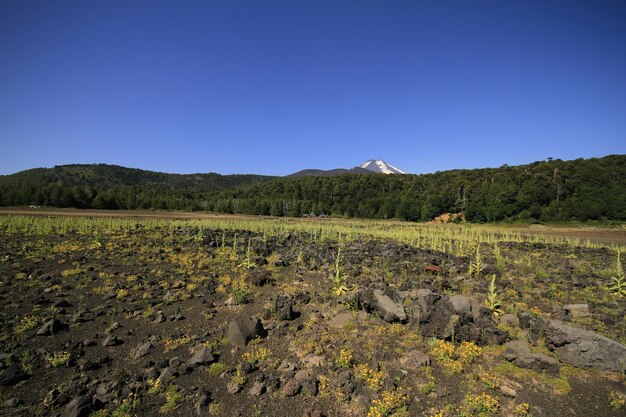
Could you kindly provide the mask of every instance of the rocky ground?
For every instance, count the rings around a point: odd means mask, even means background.
[[[243,231],[145,228],[139,223],[134,230],[44,235],[0,230],[0,405],[0,415],[101,416],[205,415],[228,416],[625,416],[626,395],[626,300],[604,290],[613,270],[615,254],[608,249],[508,242],[499,244],[497,256],[485,245],[481,266],[470,273],[474,256],[430,251],[389,241],[365,240],[339,243],[304,234],[267,235]]]

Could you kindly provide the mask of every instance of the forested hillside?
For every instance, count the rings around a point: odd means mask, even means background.
[[[626,155],[569,161],[551,160],[513,167],[505,166],[493,169],[455,170],[423,175],[349,175],[278,180],[225,191],[211,196],[208,205],[209,209],[222,212],[297,216],[311,212],[365,218],[399,218],[409,220],[429,220],[444,212],[464,212],[468,220],[484,222],[514,219],[559,220],[557,221],[603,219],[626,220]]]
[[[465,213],[466,220],[482,222],[522,219],[549,221],[588,220],[626,220],[626,155],[613,155],[608,157],[567,161],[556,160],[542,161],[522,166],[467,170],[454,170],[422,175],[369,175],[349,174],[327,177],[281,178],[250,175],[193,174],[189,175],[166,174],[107,165],[69,165],[46,169],[36,169],[0,177],[0,203],[6,206],[37,204],[64,207],[125,209],[179,209],[282,216],[299,216],[311,213],[367,218],[397,218],[415,221],[431,219],[444,212]]]
[[[38,205],[65,207],[109,209],[174,209],[197,210],[202,209],[202,202],[209,193],[246,184],[252,184],[275,179],[276,177],[253,175],[220,175],[215,173],[201,174],[170,174],[104,164],[82,165],[77,164],[27,170],[6,176],[0,176],[0,204],[5,206]]]

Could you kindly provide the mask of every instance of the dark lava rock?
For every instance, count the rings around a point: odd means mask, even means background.
[[[264,382],[256,381],[253,386],[248,393],[248,395],[253,396],[259,396],[263,394],[265,390],[265,386]]]
[[[37,331],[36,335],[41,336],[46,336],[57,333],[62,330],[64,326],[59,320],[55,319],[51,319],[43,324]]]
[[[102,343],[102,346],[109,347],[120,345],[124,342],[121,339],[116,336],[110,335],[108,335],[104,340]]]
[[[22,402],[21,400],[15,397],[11,397],[13,398],[8,399],[4,402],[4,406],[9,407],[14,407],[19,406]]]
[[[299,382],[295,379],[291,379],[285,384],[281,390],[281,394],[287,397],[292,397],[296,395],[300,392],[301,386],[300,382]]]
[[[272,280],[272,275],[270,271],[263,269],[254,269],[245,276],[245,282],[251,285],[258,286],[260,287],[269,284]]]
[[[589,306],[588,304],[569,304],[563,306],[563,310],[566,320],[570,320],[580,318],[587,317],[591,316]]]
[[[174,378],[177,374],[173,368],[168,366],[161,371],[161,372],[158,378],[158,382],[159,380],[162,385],[166,384]]]
[[[6,369],[0,374],[0,386],[9,386],[14,385],[24,380],[28,379],[28,375],[22,371],[19,367],[15,366],[11,366]]]
[[[277,391],[280,387],[280,380],[276,377],[272,375],[270,375],[266,378],[265,382],[266,390],[271,393]]]
[[[564,363],[584,368],[605,371],[623,372],[626,361],[626,346],[593,332],[570,326],[555,320],[551,320],[545,330],[546,344],[550,349],[555,351],[559,360]]]
[[[74,306],[67,301],[65,300],[58,300],[60,301],[56,301],[53,305],[53,307],[60,308],[66,308]]]
[[[197,345],[192,352],[192,356],[187,363],[190,367],[198,364],[209,364],[215,361],[215,360],[210,349],[202,345]]]
[[[154,321],[156,324],[162,323],[166,321],[166,319],[162,312],[163,311],[158,311],[155,316]]]
[[[505,351],[504,356],[507,360],[522,368],[530,369],[541,372],[542,371],[546,371],[554,374],[558,373],[559,369],[558,363],[555,359],[543,354],[538,354],[531,352],[527,342],[521,340],[517,340],[506,343],[507,350]]]
[[[429,366],[431,363],[431,358],[426,354],[418,350],[412,350],[406,354],[402,359],[401,357],[400,363],[406,368],[414,370],[424,366]]]
[[[210,404],[211,400],[209,395],[205,394],[202,394],[195,403],[194,406],[195,412],[196,410],[197,415],[202,416],[207,414],[208,405]]]
[[[241,389],[241,385],[238,384],[234,382],[229,382],[227,385],[227,392],[231,394],[235,394],[239,392]]]
[[[62,416],[63,417],[86,417],[90,415],[93,410],[93,406],[89,397],[87,396],[83,396],[74,399],[68,403]]]
[[[12,354],[8,353],[0,353],[0,364],[4,364],[5,362],[9,362],[12,358]]]
[[[135,350],[133,356],[134,359],[138,359],[148,354],[154,347],[150,341],[145,341],[147,342],[140,343]]]
[[[265,337],[267,334],[261,322],[258,318],[251,317],[243,314],[240,314],[233,319],[229,324],[226,332],[226,336],[231,344],[241,346],[245,346],[251,340],[257,337]]]
[[[367,409],[371,403],[374,398],[374,394],[370,390],[364,386],[360,386],[357,390],[353,396],[354,398],[354,402],[363,408]]]
[[[355,376],[351,370],[345,370],[338,374],[334,382],[334,386],[338,389],[345,395],[350,395],[356,390],[357,386]]]
[[[451,316],[455,314],[455,310],[453,304],[449,301],[433,293],[425,293],[418,298],[419,308],[420,333],[424,336],[429,337],[436,337],[442,339],[448,339],[451,335],[450,322]]]
[[[528,339],[533,345],[540,339],[544,337],[545,330],[548,324],[548,322],[542,317],[535,317],[527,312],[518,313],[519,322],[522,329],[528,329]]]
[[[317,382],[316,380],[306,380],[301,383],[303,393],[309,396],[313,396],[317,395],[318,391],[318,387]]]
[[[324,417],[324,415],[320,410],[312,408],[307,408],[309,409],[306,409],[303,415],[303,417]]]
[[[501,325],[509,326],[515,328],[519,328],[520,326],[520,321],[517,315],[513,314],[505,314],[500,317],[499,321]]]
[[[273,311],[275,319],[279,321],[287,320],[291,320],[295,318],[293,310],[293,301],[290,297],[286,296],[278,296],[274,302]]]
[[[363,307],[369,312],[376,312],[381,318],[387,322],[405,322],[407,319],[407,315],[400,301],[396,301],[400,298],[396,293],[389,290],[391,296],[378,289],[366,289],[359,294],[359,299]]]
[[[470,298],[462,296],[441,296],[428,290],[417,290],[413,295],[418,302],[413,312],[420,324],[420,333],[426,337],[435,337],[439,339],[451,339],[454,333],[456,341],[470,341],[482,345],[499,345],[508,339],[508,333],[497,328],[495,318],[488,309],[480,305]]]

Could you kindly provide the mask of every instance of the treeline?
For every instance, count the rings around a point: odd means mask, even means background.
[[[103,164],[80,165],[76,164],[28,170],[5,176],[0,176],[0,206],[17,206],[30,205],[64,207],[106,209],[163,209],[186,210],[207,210],[206,202],[209,195],[220,190],[272,180],[277,177],[254,175],[220,175],[215,173],[201,174],[170,174]]]
[[[323,213],[350,217],[373,218],[397,218],[415,221],[430,220],[444,212],[464,213],[467,220],[481,222],[522,219],[547,221],[592,220],[604,219],[626,220],[626,156],[620,155],[594,159],[580,159],[573,161],[549,160],[516,167],[505,166],[494,169],[456,170],[424,175],[349,175],[281,180],[224,191],[212,196],[208,203],[209,209],[220,212],[296,216],[308,213]]]
[[[220,176],[216,174],[200,174],[196,176],[179,176],[132,169],[135,180],[120,179],[120,166],[110,173],[106,165],[91,166],[78,165],[73,168],[97,167],[108,172],[101,174],[108,180],[102,181],[99,174],[90,171],[82,176],[63,179],[54,170],[66,171],[67,167],[56,167],[43,173],[32,170],[0,178],[0,202],[4,205],[50,205],[63,207],[126,209],[177,209],[280,216],[300,216],[312,213],[365,218],[395,218],[413,221],[429,220],[444,212],[463,213],[468,221],[487,222],[518,219],[548,221],[626,220],[626,154],[607,157],[569,161],[551,160],[513,167],[506,166],[491,169],[455,170],[423,175],[368,175],[348,174],[330,177],[281,178],[250,176]],[[15,177],[28,173],[29,181],[19,180]],[[202,177],[207,175],[216,176],[211,182]]]

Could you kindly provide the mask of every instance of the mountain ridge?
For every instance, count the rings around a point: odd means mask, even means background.
[[[306,169],[284,176],[290,178],[298,177],[321,176],[326,177],[347,174],[369,174],[373,173],[380,174],[406,174],[406,172],[380,159],[371,159],[362,164],[351,168],[337,168],[328,170],[316,169]]]
[[[392,174],[406,174],[406,172],[386,162],[381,159],[371,159],[359,166],[361,167],[375,173]]]

